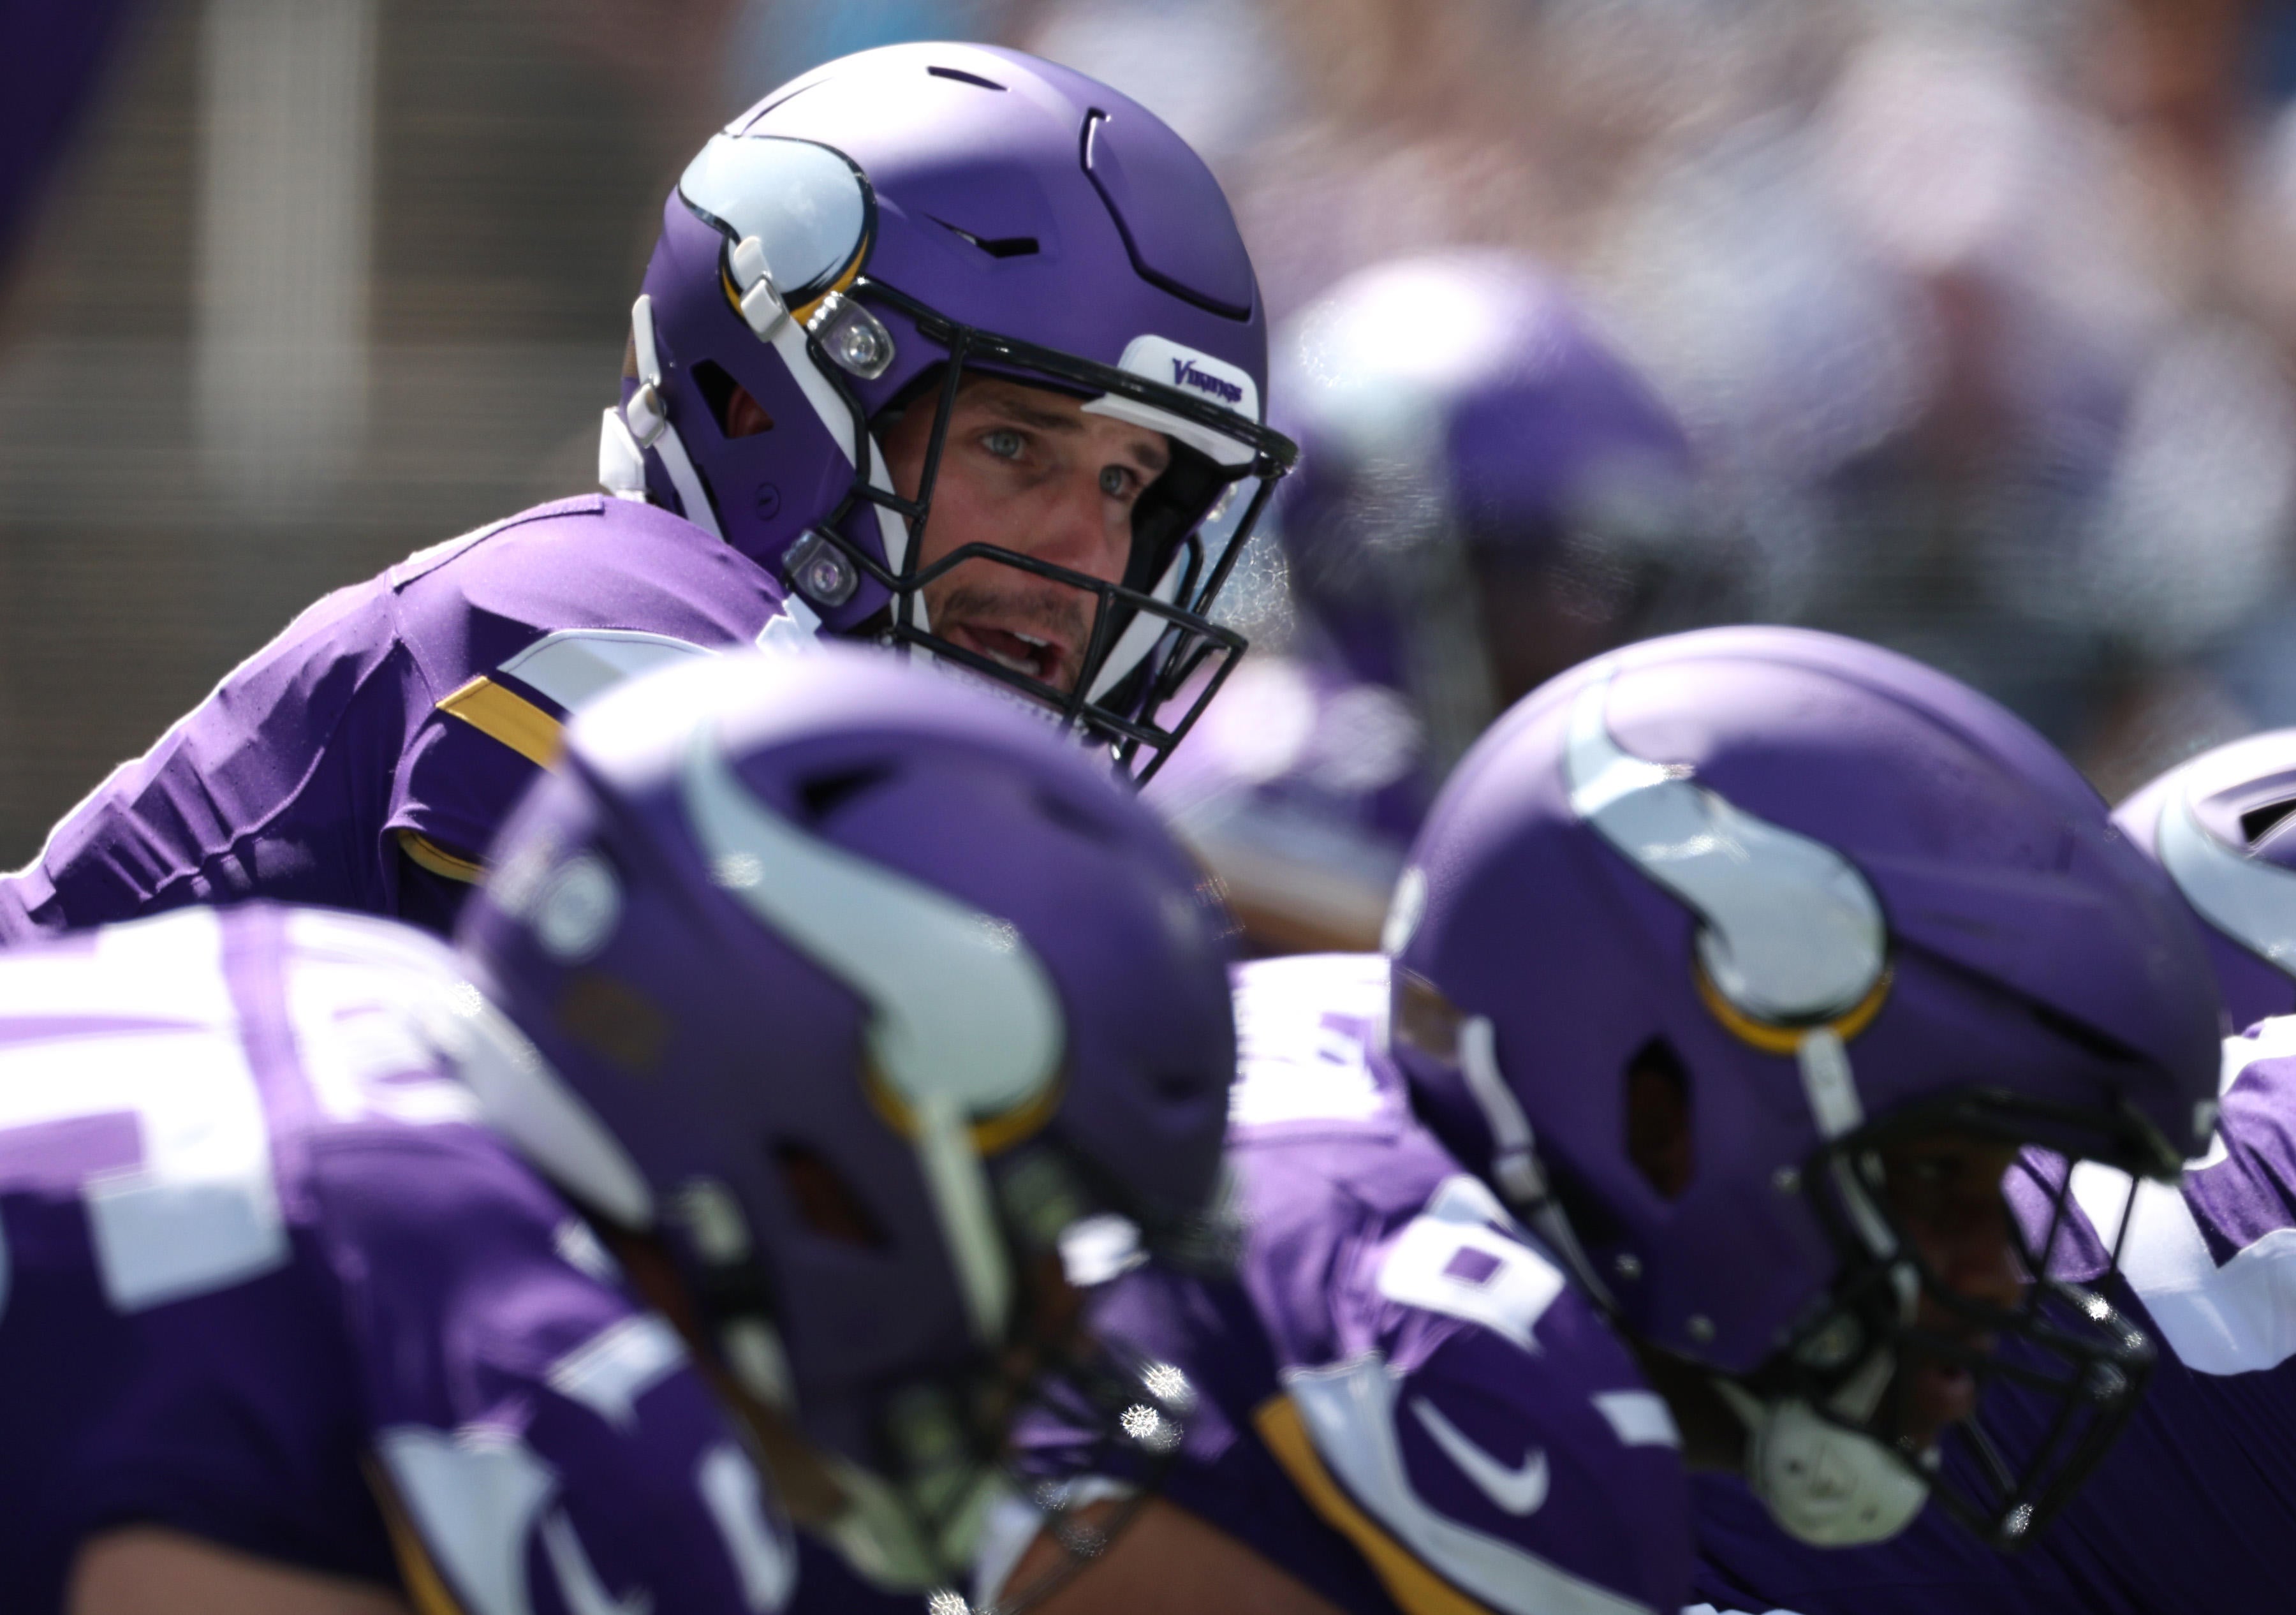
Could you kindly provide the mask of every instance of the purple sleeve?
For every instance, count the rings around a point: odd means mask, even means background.
[[[392,783],[387,829],[420,840],[399,840],[401,850],[420,866],[442,878],[475,881],[494,834],[544,767],[540,761],[445,710],[434,709],[414,720],[411,735]],[[554,724],[561,715],[543,709]]]
[[[415,1160],[406,1132],[332,1142],[317,1168],[359,1365],[378,1487],[406,1579],[434,1574],[470,1609],[586,1611],[615,1608],[756,1615],[781,1607],[794,1578],[794,1548],[767,1490],[668,1323],[635,1302],[583,1222],[488,1137],[456,1126],[422,1134]]]
[[[394,636],[387,600],[372,584],[340,591],[317,603],[240,667],[142,756],[120,766],[58,824],[35,863],[5,881],[0,910],[10,935],[102,923],[183,906],[261,896],[376,912],[387,908],[392,871],[381,856],[382,796],[365,783],[388,775],[401,748],[412,666]]]

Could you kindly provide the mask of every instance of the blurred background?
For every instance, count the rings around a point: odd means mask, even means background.
[[[2066,747],[2110,795],[2226,737],[2296,713],[2296,8],[2263,0],[0,0],[0,865],[23,861],[53,818],[316,595],[446,536],[594,482],[597,409],[612,399],[629,304],[669,184],[706,135],[775,83],[835,53],[900,38],[960,37],[1021,45],[1109,80],[1174,123],[1226,185],[1292,357],[1274,393],[1278,422],[1317,427],[1314,322],[1331,294],[1396,258],[1472,247],[1521,255],[1678,427],[1693,470],[1636,540],[1551,544],[1514,623],[1556,664],[1636,634],[1715,619],[1794,620],[1856,633],[1917,654],[1993,692]],[[1329,584],[1299,509],[1250,558],[1231,608],[1283,667],[1332,660],[1311,600]],[[1421,689],[1333,709],[1357,785],[1446,721]],[[1499,341],[1449,295],[1395,283],[1377,322],[1393,348],[1423,357]],[[1356,501],[1354,538],[1407,547],[1425,505]],[[1382,439],[1401,460],[1436,451],[1405,421]]]

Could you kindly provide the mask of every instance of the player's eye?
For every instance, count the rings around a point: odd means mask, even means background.
[[[1121,465],[1110,465],[1103,468],[1099,475],[1100,490],[1110,498],[1128,499],[1136,496],[1138,490],[1138,481],[1135,473]]]
[[[982,447],[990,455],[1000,459],[1018,460],[1025,450],[1026,439],[1020,431],[1007,428],[999,428],[985,432],[980,440]]]

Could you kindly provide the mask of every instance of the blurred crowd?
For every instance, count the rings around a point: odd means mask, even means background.
[[[1997,695],[2066,747],[2110,795],[2227,736],[2296,718],[2296,12],[2267,0],[503,0],[450,9],[411,0],[333,0],[369,61],[372,127],[346,160],[390,179],[406,140],[470,138],[501,94],[432,105],[433,79],[548,84],[555,135],[484,169],[447,159],[427,179],[439,210],[478,220],[548,197],[551,253],[523,266],[537,285],[582,288],[547,332],[510,295],[490,352],[539,366],[419,453],[402,446],[472,394],[453,361],[403,376],[391,353],[473,340],[451,276],[412,315],[401,225],[350,221],[334,250],[381,266],[368,300],[311,314],[378,344],[334,382],[305,362],[292,431],[226,445],[194,420],[190,460],[157,470],[225,546],[293,558],[267,617],[204,631],[134,711],[172,714],[308,592],[428,540],[448,513],[435,488],[398,521],[374,515],[433,465],[488,464],[463,479],[473,521],[516,490],[579,481],[636,264],[677,154],[773,83],[841,52],[902,38],[955,36],[1022,45],[1107,80],[1164,116],[1209,160],[1233,200],[1279,329],[1275,419],[1309,444],[1300,486],[1242,565],[1228,610],[1261,645],[1260,696],[1280,703],[1329,671],[1357,693],[1322,717],[1314,748],[1352,788],[1442,762],[1521,679],[1638,634],[1731,619],[1808,622],[1915,653]],[[154,526],[84,479],[36,500],[24,433],[52,419],[60,337],[101,345],[119,304],[73,292],[141,234],[116,222],[159,158],[122,150],[123,101],[154,94],[153,60],[175,52],[193,134],[213,123],[218,32],[281,0],[147,0],[131,17],[12,276],[0,340],[0,542],[70,547],[74,521],[106,522],[130,569]],[[1443,466],[1441,399],[1464,379],[1558,362],[1454,276],[1412,281],[1410,263],[1469,250],[1491,253],[1557,311],[1539,318],[1630,370],[1669,445],[1556,501],[1496,574]],[[1364,555],[1403,555],[1427,621],[1480,589],[1483,678],[1349,660],[1346,570]],[[93,776],[88,757],[135,750],[156,724],[71,748],[19,696],[0,696],[0,735],[46,784],[0,802],[9,858]],[[240,396],[277,396],[258,353],[254,382],[206,356],[189,363],[182,408],[228,414]],[[247,455],[306,455],[317,470],[266,504]],[[228,343],[231,307],[193,286],[180,342]],[[333,459],[311,444],[331,387],[356,393]],[[1353,523],[1335,545],[1316,511],[1319,449]],[[1252,726],[1261,777],[1297,764]],[[1519,639],[1538,652],[1511,668],[1495,656]],[[61,676],[5,662],[19,685]]]

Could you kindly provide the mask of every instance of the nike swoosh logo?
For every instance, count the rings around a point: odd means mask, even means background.
[[[1504,1513],[1525,1517],[1541,1506],[1547,1495],[1549,1480],[1547,1459],[1543,1448],[1532,1447],[1518,1466],[1511,1468],[1499,1463],[1456,1428],[1439,1408],[1423,1397],[1412,1399],[1411,1409],[1434,1441],[1454,1463]]]

